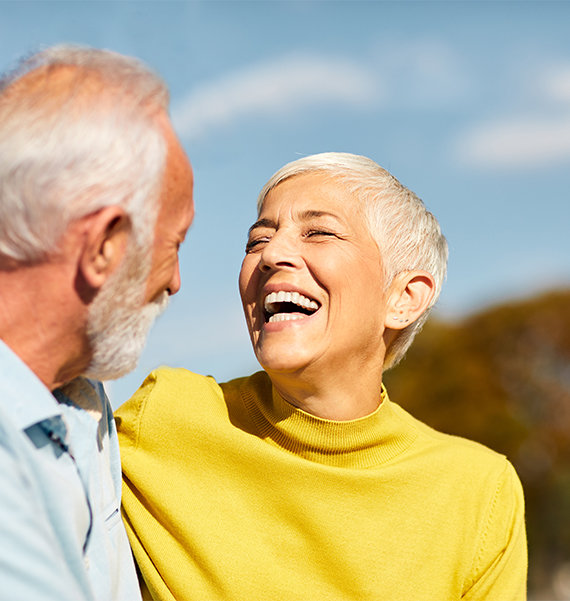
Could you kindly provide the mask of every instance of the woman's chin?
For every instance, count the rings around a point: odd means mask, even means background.
[[[304,355],[291,349],[285,352],[261,350],[256,352],[256,356],[258,361],[265,371],[269,373],[291,373],[302,369],[309,364],[309,358],[302,356]]]

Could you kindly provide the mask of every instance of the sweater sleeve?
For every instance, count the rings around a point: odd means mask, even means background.
[[[184,575],[188,573],[190,562],[184,540],[184,511],[193,500],[187,489],[189,480],[184,474],[185,459],[193,443],[191,424],[204,401],[222,393],[212,378],[198,375],[183,369],[162,367],[150,373],[135,394],[115,412],[123,469],[122,511],[126,529],[137,564],[144,580],[142,588],[143,599],[151,598],[172,601],[191,598],[184,588],[192,585]],[[175,595],[171,586],[183,582],[183,592]]]
[[[505,468],[499,478],[494,494],[491,498],[485,522],[482,526],[479,538],[478,551],[474,559],[472,578],[466,584],[462,598],[467,601],[522,601],[526,600],[527,554],[526,537],[524,517],[524,500],[522,486],[512,465],[506,460]]]
[[[160,471],[153,467],[151,458],[140,458],[137,452],[141,438],[141,431],[146,410],[157,385],[158,371],[149,374],[134,395],[114,412],[120,446],[123,471],[122,514],[129,541],[138,567],[145,577],[139,576],[143,601],[154,599],[148,589],[154,590],[155,598],[175,600],[159,576],[145,547],[141,525],[154,525],[152,518],[145,509],[144,494],[140,492],[140,475],[159,479]],[[146,584],[150,573],[152,583]],[[133,519],[138,528],[133,525]]]

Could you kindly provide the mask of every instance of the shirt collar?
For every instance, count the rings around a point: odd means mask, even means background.
[[[4,412],[8,414],[16,426],[23,430],[39,422],[53,418],[61,417],[62,413],[55,398],[48,389],[35,374],[4,342],[0,339],[0,404]]]

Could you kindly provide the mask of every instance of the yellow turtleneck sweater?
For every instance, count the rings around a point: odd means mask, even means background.
[[[340,423],[311,416],[279,398],[265,372],[219,385],[212,379],[181,369],[164,368],[152,373],[134,396],[117,412],[124,476],[123,507],[127,529],[136,559],[153,598],[163,601],[334,601],[338,600],[447,601],[458,599],[501,601],[525,599],[526,553],[522,489],[511,464],[502,456],[473,442],[436,432],[413,418],[382,393],[382,404],[371,416]]]

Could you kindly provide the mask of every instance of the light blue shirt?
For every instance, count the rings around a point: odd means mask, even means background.
[[[101,384],[82,378],[75,380],[57,394],[59,402],[35,375],[4,343],[0,340],[0,601],[140,601],[141,597],[132,556],[120,514],[121,474],[118,444],[111,407]]]

